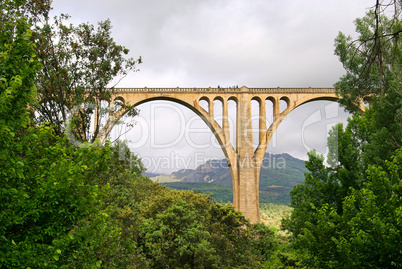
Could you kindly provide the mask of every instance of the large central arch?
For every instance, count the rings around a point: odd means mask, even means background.
[[[214,135],[220,145],[222,145],[226,142],[222,140],[222,136],[219,135],[221,127],[214,119],[209,116],[209,111],[207,111],[200,106],[198,106],[198,109],[194,106],[184,101],[174,97],[168,96],[157,96],[141,100],[136,103],[132,104],[135,107],[153,101],[168,101],[176,103],[181,105],[189,109],[202,119],[203,121],[209,128]],[[199,101],[203,100],[207,101],[211,110],[211,108],[209,99],[202,96]],[[228,158],[228,154],[225,147],[221,147],[226,158]]]

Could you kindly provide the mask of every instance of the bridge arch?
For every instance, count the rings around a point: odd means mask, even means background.
[[[275,131],[268,147],[270,152],[281,153],[275,149],[281,148],[286,152],[296,157],[306,156],[306,153],[313,149],[316,149],[318,153],[325,155],[328,151],[328,145],[326,144],[328,132],[335,124],[340,123],[346,124],[346,120],[350,115],[348,111],[339,105],[335,98],[316,99],[310,102],[305,102],[294,108],[285,115],[287,119],[281,123]],[[295,142],[295,138],[297,138],[297,143]],[[301,151],[304,154],[300,155]]]
[[[277,104],[276,99],[276,98],[272,96],[267,96],[265,99],[265,101],[270,101],[272,103],[273,109],[274,109]]]
[[[115,102],[117,100],[123,102],[123,104],[126,104],[126,102],[124,98],[125,97],[120,96],[116,96],[114,99]]]
[[[228,99],[228,101],[234,101],[237,105],[238,101],[238,98],[235,96],[230,96]]]
[[[255,96],[251,98],[251,101],[253,101],[253,100],[258,102],[258,103],[260,106],[262,102],[262,98],[259,96]]]
[[[291,111],[292,111],[296,108],[309,103],[317,101],[329,101],[333,102],[340,103],[341,98],[337,96],[320,96],[322,97],[310,98],[306,98],[299,100],[295,100],[294,105]],[[360,113],[362,113],[365,111],[364,100],[362,102],[353,106],[352,109]]]
[[[208,126],[214,136],[217,140],[226,158],[228,158],[230,153],[229,154],[227,150],[229,145],[224,137],[224,132],[220,125],[217,122],[211,115],[211,111],[206,111],[200,106],[198,101],[192,104],[189,103],[178,98],[162,96],[158,96],[156,97],[152,97],[140,100],[132,104],[135,107],[147,103],[154,101],[169,101],[183,106],[189,109],[202,119],[204,123]],[[213,103],[208,97],[204,96],[199,99],[199,101],[204,100],[208,102],[210,108]],[[128,113],[128,110],[118,116],[116,120],[120,120],[124,115]],[[225,100],[221,97],[217,96],[212,100],[218,100],[224,102]],[[112,128],[108,131],[110,132]]]
[[[198,105],[199,103],[200,108],[203,108],[208,114],[210,110],[210,104],[211,102],[209,98],[205,96],[201,97],[198,101]],[[206,107],[203,107],[203,102],[207,103],[206,104]]]
[[[221,96],[215,96],[213,100],[213,101],[217,100],[223,103],[224,102],[224,98]]]
[[[239,89],[205,88],[156,88],[116,89],[114,96],[119,96],[124,99],[126,105],[135,106],[155,100],[164,100],[180,104],[188,108],[201,118],[210,129],[221,146],[222,150],[228,161],[232,177],[234,202],[236,208],[240,210],[253,222],[259,221],[259,203],[258,186],[261,161],[272,136],[284,118],[292,111],[303,104],[319,100],[337,100],[334,89],[322,88],[313,89],[309,88],[286,89],[278,88],[248,88],[244,86]],[[222,127],[214,120],[213,100],[221,100],[223,107],[223,118],[227,118],[228,108],[228,102],[233,100],[236,104],[236,124],[235,128],[236,138],[236,151],[230,142],[229,129],[229,124],[227,120],[223,120]],[[259,144],[256,149],[248,142],[253,140],[252,133],[248,132],[251,128],[250,122],[251,116],[251,99],[259,100],[260,108],[260,117],[263,128],[259,128]],[[265,104],[266,100],[272,101],[273,119],[271,125],[263,127],[266,122],[266,113]],[[112,119],[119,120],[129,110],[124,107],[114,112]],[[101,137],[105,138],[115,123],[111,121],[104,129]],[[287,107],[284,111],[280,111],[280,100],[286,101]],[[208,103],[208,110],[203,109],[199,103],[204,100]]]
[[[329,96],[321,96],[323,97],[310,98],[306,98],[299,100],[295,100],[295,104],[293,109],[294,109],[302,105],[313,102],[318,101],[328,101],[337,102],[339,103],[340,98],[333,96],[335,97]]]

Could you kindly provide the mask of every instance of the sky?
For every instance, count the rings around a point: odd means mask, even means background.
[[[189,87],[246,86],[251,88],[290,87],[332,87],[345,72],[334,51],[334,40],[340,31],[348,35],[355,36],[354,19],[363,17],[368,8],[374,5],[374,1],[363,0],[157,0],[53,0],[53,15],[62,13],[69,14],[73,24],[88,22],[95,24],[99,21],[111,19],[113,40],[131,50],[129,56],[135,58],[141,56],[143,63],[138,65],[139,71],[129,74],[117,87]],[[115,128],[110,135],[129,141],[129,146],[143,161],[149,172],[168,173],[186,168],[193,169],[207,160],[224,158],[223,153],[214,137],[202,120],[187,108],[167,101],[153,101],[138,106],[139,116],[129,120],[136,124],[129,132],[123,128]],[[328,130],[338,122],[346,123],[350,115],[336,103],[325,101],[318,101],[301,106],[290,113],[281,124],[270,143],[267,152],[274,153],[286,153],[306,161],[308,153],[312,148],[325,155],[327,151],[326,142]],[[229,113],[234,121],[234,109],[229,106]],[[253,116],[258,109],[257,105],[253,104]]]

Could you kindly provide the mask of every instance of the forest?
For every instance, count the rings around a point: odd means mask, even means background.
[[[0,268],[402,268],[402,149],[402,99],[401,2],[396,0],[387,3],[377,0],[363,18],[355,20],[357,40],[341,32],[335,39],[335,52],[347,73],[334,85],[341,103],[353,113],[346,126],[338,124],[329,131],[327,160],[312,150],[306,163],[305,183],[295,186],[291,192],[291,212],[287,211],[280,228],[259,223],[252,224],[230,204],[215,202],[212,197],[199,192],[172,190],[143,176],[144,168],[140,160],[123,141],[99,145],[100,120],[96,121],[94,133],[89,133],[92,113],[98,118],[107,113],[100,108],[80,106],[89,100],[105,99],[113,93],[113,87],[107,88],[114,79],[136,71],[142,59],[127,58],[128,49],[115,43],[111,34],[111,21],[105,20],[96,26],[86,23],[74,26],[64,14],[50,19],[51,0],[1,0],[0,16]],[[354,110],[362,100],[371,104],[364,112]],[[138,113],[133,106],[130,117]],[[269,218],[265,210],[263,216]]]

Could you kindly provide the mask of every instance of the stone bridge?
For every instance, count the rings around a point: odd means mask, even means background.
[[[259,208],[259,181],[261,164],[268,145],[274,133],[284,118],[293,110],[303,104],[318,100],[326,100],[337,101],[338,99],[333,88],[252,88],[243,87],[239,88],[119,88],[115,90],[109,102],[110,113],[109,120],[100,133],[100,139],[103,143],[113,127],[115,122],[128,112],[127,104],[136,106],[154,100],[166,100],[178,103],[190,109],[203,119],[213,133],[220,145],[227,159],[230,168],[233,186],[233,197],[235,207],[254,223],[260,221]],[[254,149],[253,140],[251,106],[251,100],[256,100],[259,104],[259,145]],[[229,133],[228,103],[231,99],[236,103],[236,145],[231,145]],[[213,100],[219,100],[222,104],[222,127],[214,118]],[[273,105],[273,122],[267,127],[266,110],[265,100],[271,101]],[[279,103],[283,99],[287,104],[287,108],[280,113]],[[110,101],[118,99],[122,105],[117,111],[113,108],[114,102]],[[208,109],[204,109],[200,104],[203,99],[208,103]],[[359,109],[364,110],[362,104]]]

